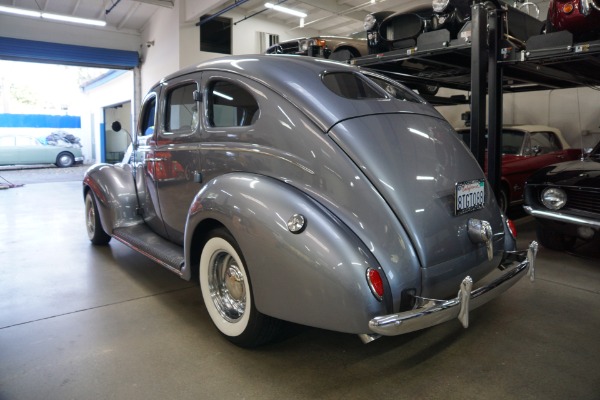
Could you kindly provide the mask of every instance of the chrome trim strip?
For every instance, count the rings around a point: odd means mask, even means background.
[[[596,220],[588,218],[570,215],[559,212],[554,211],[536,210],[529,206],[523,206],[525,212],[535,217],[544,218],[563,222],[592,227],[600,228],[600,220]]]
[[[433,326],[458,317],[464,327],[468,327],[468,315],[470,311],[486,303],[501,294],[513,285],[528,272],[532,281],[534,276],[534,264],[537,253],[538,245],[534,240],[526,251],[512,252],[516,259],[503,275],[486,285],[470,291],[471,277],[466,277],[461,286],[457,297],[449,300],[440,300],[417,297],[417,306],[412,310],[400,313],[374,317],[369,323],[369,327],[372,332],[385,336],[393,336],[411,332]]]

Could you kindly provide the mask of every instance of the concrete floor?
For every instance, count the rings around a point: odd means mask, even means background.
[[[384,338],[364,346],[356,336],[309,328],[301,329],[282,342],[251,351],[237,348],[222,338],[211,324],[198,289],[114,240],[108,247],[93,247],[86,238],[79,168],[66,170],[48,169],[46,183],[27,183],[22,187],[0,190],[0,399],[364,399],[368,398],[465,399],[600,399],[600,255],[597,249],[580,249],[578,256],[540,249],[535,284],[523,279],[501,297],[471,313],[471,326],[465,331],[456,320],[424,331],[393,338]],[[518,220],[521,247],[534,238],[531,219]],[[17,183],[35,181],[28,172],[0,170],[0,176]]]

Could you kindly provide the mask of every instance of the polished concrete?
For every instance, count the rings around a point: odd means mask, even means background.
[[[457,320],[413,334],[379,340],[364,346],[356,336],[308,328],[298,330],[281,342],[254,350],[239,349],[222,338],[211,324],[196,284],[184,281],[114,240],[106,247],[93,247],[87,239],[84,224],[81,184],[77,177],[65,182],[35,183],[0,191],[0,399],[368,399],[600,399],[600,254],[594,249],[581,249],[576,256],[540,249],[535,283],[523,280],[499,298],[471,313],[471,326],[464,330]],[[518,223],[521,247],[534,238],[531,219],[523,218]],[[16,174],[11,181],[32,182]]]

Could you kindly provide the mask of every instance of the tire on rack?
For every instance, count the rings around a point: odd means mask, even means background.
[[[577,238],[573,236],[562,234],[551,229],[543,225],[536,221],[536,232],[537,238],[540,244],[544,247],[552,250],[561,251],[569,250],[573,248],[576,242]]]
[[[210,232],[208,239],[202,250],[199,269],[199,277],[202,296],[208,312],[215,326],[229,341],[241,347],[250,348],[256,347],[272,341],[282,332],[283,321],[262,314],[255,307],[251,283],[242,253],[237,243],[230,233],[224,228],[219,228]]]
[[[330,55],[329,59],[344,62],[348,62],[354,58],[355,58],[355,55],[351,50],[347,49],[340,49],[335,51]]]
[[[62,152],[57,156],[55,164],[58,167],[62,168],[71,167],[74,163],[75,162],[73,154],[72,154],[68,152]]]
[[[86,228],[89,239],[95,245],[104,245],[108,244],[112,237],[106,233],[103,228],[99,216],[96,201],[92,192],[89,190],[85,197],[85,210]]]

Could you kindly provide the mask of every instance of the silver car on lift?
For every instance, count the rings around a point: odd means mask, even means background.
[[[153,87],[144,99],[128,163],[92,165],[83,181],[88,236],[93,244],[103,245],[113,238],[150,257],[185,280],[199,279],[202,296],[213,323],[226,338],[240,346],[253,347],[274,340],[288,322],[359,335],[366,343],[382,335],[396,335],[421,329],[458,317],[466,328],[470,311],[501,293],[528,273],[532,276],[536,242],[524,251],[515,251],[515,227],[501,214],[484,174],[452,128],[436,110],[407,88],[383,76],[330,60],[280,55],[223,57],[171,74]]]

